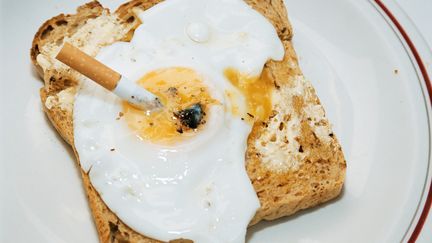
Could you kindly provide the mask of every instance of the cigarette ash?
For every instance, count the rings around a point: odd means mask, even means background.
[[[205,113],[203,110],[203,106],[199,103],[197,103],[187,108],[173,113],[176,118],[178,119],[177,130],[179,133],[183,133],[185,131],[192,129],[197,129],[201,124],[205,124],[205,120],[203,119],[205,115]]]

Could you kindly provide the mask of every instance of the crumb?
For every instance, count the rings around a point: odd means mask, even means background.
[[[178,91],[177,88],[173,87],[169,87],[168,90],[167,90],[170,95],[174,96],[178,95]]]
[[[394,69],[394,74],[398,74],[399,70],[398,69]]]
[[[119,112],[118,114],[118,118],[117,116],[116,120],[120,120],[122,116],[123,118],[124,114],[123,112]]]
[[[115,148],[111,148],[110,151],[115,151]]]

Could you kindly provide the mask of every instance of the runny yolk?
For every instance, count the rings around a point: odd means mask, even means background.
[[[254,118],[251,120],[258,120],[263,121],[267,119],[270,115],[272,111],[272,102],[271,97],[274,85],[267,72],[265,71],[259,76],[251,76],[245,75],[236,70],[232,68],[227,68],[224,72],[225,77],[243,94],[246,100],[247,106],[247,114],[241,115],[250,118]],[[233,114],[239,113],[237,110],[232,110]],[[237,109],[235,105],[233,109]]]
[[[126,121],[128,125],[136,134],[141,139],[161,144],[171,144],[194,134],[200,127],[196,129],[183,130],[179,125],[179,121],[175,114],[180,111],[199,103],[203,109],[204,115],[209,106],[218,102],[209,95],[208,88],[202,81],[202,77],[193,70],[188,68],[178,67],[169,68],[161,69],[148,73],[138,81],[138,84],[150,91],[160,98],[163,105],[162,109],[150,113],[145,111],[140,110],[132,106],[128,102],[123,102],[123,112],[122,116]],[[205,115],[203,121],[205,122]]]

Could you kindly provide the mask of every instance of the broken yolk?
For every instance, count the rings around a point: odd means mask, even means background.
[[[264,121],[269,117],[272,111],[272,102],[271,98],[274,85],[268,73],[264,70],[260,76],[251,76],[243,74],[232,68],[227,68],[224,72],[225,77],[230,81],[232,85],[236,87],[244,96],[246,100],[247,110],[247,114],[243,114],[244,117],[251,118],[254,120]],[[232,110],[233,114],[238,114],[238,110]],[[234,106],[234,109],[237,109],[236,106]]]
[[[128,127],[132,129],[140,139],[149,140],[156,143],[169,144],[180,140],[185,137],[192,136],[199,128],[195,129],[183,130],[179,121],[175,114],[180,111],[190,107],[196,104],[200,104],[203,109],[204,115],[209,106],[218,102],[209,95],[208,88],[202,81],[202,77],[193,70],[188,68],[178,67],[157,70],[150,72],[140,79],[137,83],[160,98],[163,107],[159,110],[151,112],[147,112],[136,108],[125,101],[123,103],[123,112],[122,116],[128,124]],[[201,123],[205,123],[205,115]]]

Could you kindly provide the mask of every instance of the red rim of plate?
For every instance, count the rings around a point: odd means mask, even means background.
[[[412,41],[402,26],[396,18],[392,13],[385,5],[381,0],[374,0],[376,3],[388,17],[395,26],[397,30],[398,30],[408,46],[413,55],[425,82],[429,97],[429,101],[430,101],[432,105],[432,85],[426,69],[420,55]],[[426,199],[425,204],[420,215],[420,217],[415,227],[413,232],[409,238],[408,243],[414,243],[417,239],[420,234],[432,206],[432,182],[429,183],[429,188]]]

